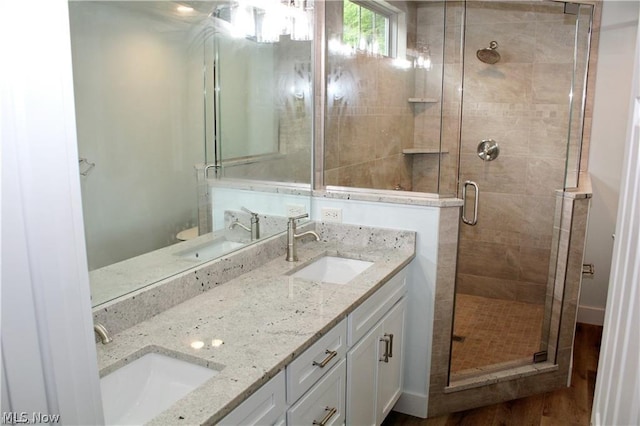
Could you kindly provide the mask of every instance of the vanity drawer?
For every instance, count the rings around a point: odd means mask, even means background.
[[[338,324],[303,353],[290,364],[286,367],[287,385],[287,401],[290,405],[297,400],[315,383],[328,371],[341,360],[344,358],[346,351],[347,320],[345,319]]]
[[[346,372],[346,361],[343,359],[327,374],[287,412],[287,424],[292,425],[301,425],[322,424],[327,426],[332,425],[340,425],[344,424],[345,418],[345,394]]]
[[[283,416],[286,410],[285,395],[285,372],[281,371],[237,407],[217,424],[224,426],[241,425],[277,425],[282,424]]]
[[[389,310],[397,301],[401,299],[406,292],[406,267],[394,276],[362,304],[348,316],[348,345],[350,347],[360,340]]]

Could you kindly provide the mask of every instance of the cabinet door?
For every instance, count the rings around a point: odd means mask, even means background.
[[[377,380],[377,374],[379,359],[382,331],[382,323],[379,323],[362,338],[347,354],[347,390],[346,425],[376,425]]]
[[[323,426],[336,425],[342,425],[345,421],[345,399],[346,369],[345,362],[343,359],[315,384],[287,413],[287,425],[303,425],[322,424]]]
[[[381,423],[398,400],[402,390],[403,378],[403,346],[405,323],[406,299],[402,298],[391,310],[382,321],[383,329],[382,336],[389,340],[388,347],[388,358],[383,356],[385,348],[382,349],[382,357],[384,361],[379,362],[378,367],[378,384],[377,415],[377,424]]]

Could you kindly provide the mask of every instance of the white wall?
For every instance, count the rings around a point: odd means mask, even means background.
[[[261,192],[257,190],[243,190],[235,188],[215,187],[210,187],[212,203],[213,229],[218,230],[225,228],[224,217],[225,210],[239,210],[243,207],[260,215],[269,215],[287,217],[287,205],[302,206],[305,212],[310,212],[310,197],[305,195],[284,194],[275,192]],[[286,227],[282,227],[281,231],[286,231]]]
[[[79,183],[67,1],[63,0],[45,0],[30,2],[0,2],[0,38],[2,57],[0,72],[0,132],[2,144],[2,288],[0,293],[2,310],[2,410],[59,415],[63,425],[103,423],[92,322]]]
[[[640,31],[638,31],[635,53],[635,66],[633,86],[630,96],[633,112],[629,116],[627,139],[622,175],[621,195],[619,201],[620,210],[617,223],[610,284],[606,309],[606,315],[595,390],[591,421],[593,425],[640,425],[640,342],[638,328],[640,320],[640,241],[637,237],[640,233],[640,153]]]
[[[314,197],[311,205],[313,218],[317,220],[321,217],[321,207],[342,208],[343,223],[413,231],[417,232],[416,247],[416,257],[409,266],[408,283],[408,293],[407,334],[405,342],[405,369],[403,391],[399,404],[403,404],[403,412],[409,412],[426,418],[431,360],[431,349],[435,295],[438,232],[440,209],[431,207],[368,202],[351,200],[343,200]]]
[[[578,321],[602,325],[604,317],[604,309],[606,302],[612,252],[614,243],[612,236],[615,231],[622,165],[626,134],[634,52],[640,2],[634,1],[604,1],[599,49],[592,134],[589,158],[589,170],[593,186],[593,198],[591,206],[584,262],[595,264],[595,274],[592,278],[584,277],[582,284]]]

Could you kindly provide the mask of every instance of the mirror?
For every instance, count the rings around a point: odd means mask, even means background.
[[[285,230],[287,211],[309,209],[312,111],[310,29],[313,11],[311,3],[285,5],[279,2],[265,2],[260,8],[244,2],[98,1],[70,1],[69,6],[82,198],[93,307],[180,273],[252,242],[252,218],[258,217],[261,239]],[[267,6],[285,8],[286,14],[273,14]],[[276,15],[284,17],[278,27],[271,17]],[[258,189],[267,180],[272,188]]]

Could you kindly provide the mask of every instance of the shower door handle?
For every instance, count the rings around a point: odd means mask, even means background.
[[[462,209],[462,221],[466,224],[473,226],[477,224],[478,218],[479,189],[477,184],[472,181],[466,181],[463,186],[462,193],[463,204]],[[467,186],[472,186],[475,190],[475,196],[473,218],[471,220],[467,218],[467,213],[466,209],[467,205]]]

